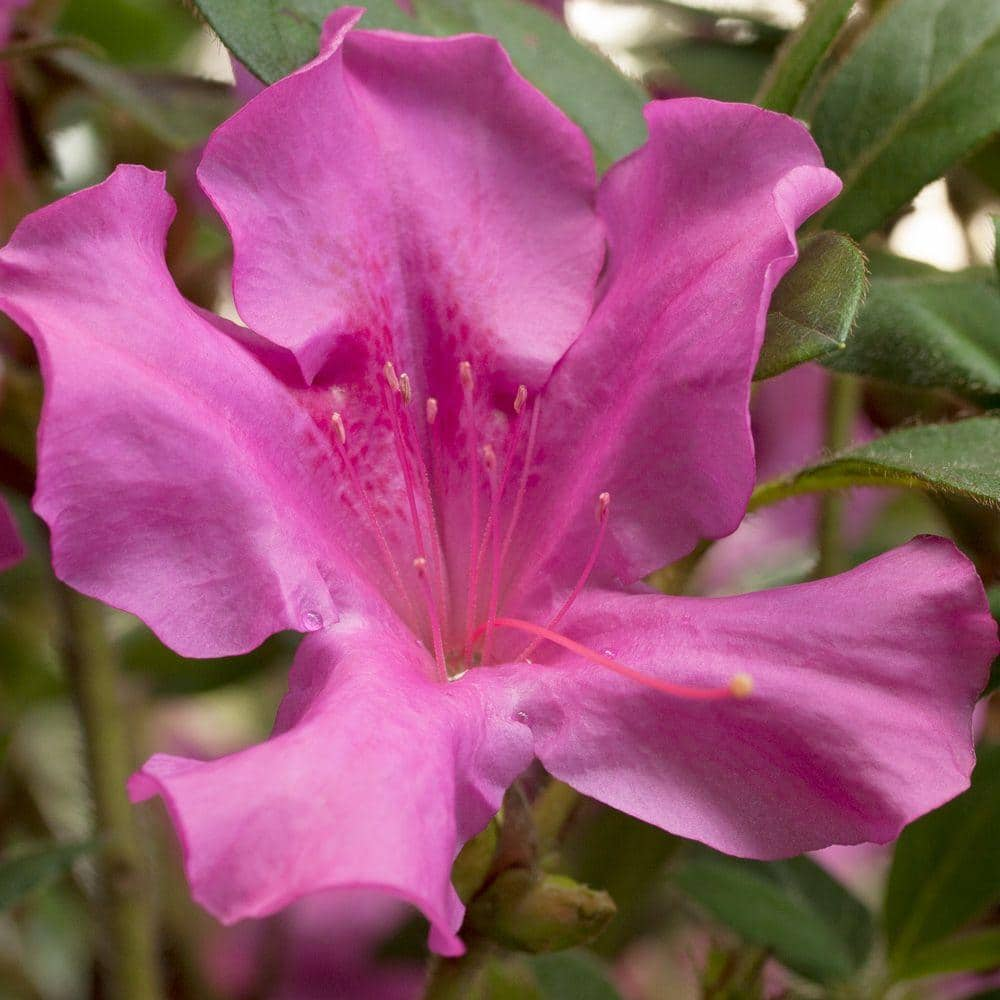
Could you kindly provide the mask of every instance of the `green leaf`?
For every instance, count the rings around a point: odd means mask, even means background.
[[[987,416],[968,419],[950,424],[933,424],[896,430],[867,444],[849,450],[791,475],[759,485],[751,498],[749,509],[754,510],[799,494],[862,486],[914,488],[957,495],[992,506],[1000,502],[1000,418]]]
[[[767,319],[765,338],[754,376],[758,380],[772,377],[799,364],[844,348],[854,320],[865,294],[866,279],[864,255],[850,239],[839,234],[824,232],[803,241],[798,262],[783,279],[773,294]]]
[[[944,272],[917,262],[873,256],[871,288],[845,351],[823,362],[838,371],[876,377],[899,385],[947,390],[986,405],[1000,405],[1000,290],[984,268],[960,272]]]
[[[921,950],[907,962],[902,972],[903,978],[910,978],[968,971],[986,971],[1000,966],[1000,927],[990,927],[985,929],[937,942]]]
[[[781,49],[758,93],[756,103],[765,108],[789,114],[794,113],[816,72],[841,29],[853,5],[853,0],[819,0],[810,10],[800,29],[789,37]]]
[[[757,91],[772,59],[772,49],[759,44],[737,45],[710,38],[700,38],[696,36],[676,42],[665,48],[661,46],[649,50],[649,54],[666,61],[671,78],[668,82],[704,97],[720,100],[750,102]]]
[[[196,20],[177,0],[71,0],[62,6],[57,25],[60,33],[81,36],[94,42],[117,63],[131,65],[162,65],[176,55],[200,28]]]
[[[612,986],[604,965],[591,955],[578,951],[570,951],[559,954],[536,956],[530,960],[529,965],[539,986],[542,1000],[620,1000],[618,991]]]
[[[320,30],[327,15],[333,10],[344,5],[340,0],[192,0],[230,51],[262,81],[270,84],[294,71],[317,54]],[[366,0],[363,26],[369,28],[389,28],[402,31],[418,31],[420,27],[391,0]]]
[[[189,149],[204,142],[216,126],[236,109],[232,88],[223,84],[178,74],[141,72],[126,70],[78,51],[52,52],[48,58],[62,70],[80,81],[102,98],[125,112],[157,138],[176,149]]]
[[[77,859],[95,848],[95,841],[68,844],[52,845],[0,860],[0,911],[7,909],[19,901],[32,891],[50,883],[70,868]]]
[[[996,837],[1000,819],[1000,747],[982,745],[970,790],[907,827],[899,838],[889,876],[884,918],[890,961],[897,974],[905,977],[927,947],[938,943],[1000,901],[1000,840]]]
[[[646,129],[642,111],[647,98],[637,85],[623,77],[608,61],[573,38],[561,23],[547,13],[521,0],[419,0],[415,5],[419,19],[437,33],[478,32],[498,38],[519,71],[544,93],[587,133],[593,144],[598,165],[603,168],[632,151],[646,139]]]
[[[863,964],[871,948],[873,927],[868,909],[814,862],[804,857],[769,863],[733,858],[702,849],[673,875],[675,883],[722,922],[739,933],[747,942],[769,950],[787,967],[815,981],[825,983],[846,979]]]
[[[823,224],[859,238],[880,226],[921,189],[1000,128],[1000,5],[994,0],[899,0],[889,6],[824,86],[813,115],[813,131],[829,166],[844,178],[844,191],[822,218]]]

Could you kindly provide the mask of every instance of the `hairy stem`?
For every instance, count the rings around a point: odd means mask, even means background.
[[[826,408],[826,449],[835,455],[851,443],[860,397],[860,382],[851,376],[833,374],[829,384]],[[817,532],[819,555],[815,574],[817,578],[829,577],[844,570],[849,566],[842,536],[843,517],[846,498],[843,492],[829,492],[821,498]]]
[[[102,844],[99,862],[100,891],[104,929],[102,956],[110,978],[112,996],[119,1000],[162,1000],[154,941],[153,925],[142,847],[125,787],[131,765],[122,710],[117,691],[117,666],[105,631],[101,607],[61,584],[56,584],[63,619],[62,640],[63,661],[81,723],[94,806],[96,831]]]

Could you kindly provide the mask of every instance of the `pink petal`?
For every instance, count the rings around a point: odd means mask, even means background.
[[[839,843],[891,840],[906,823],[966,789],[973,764],[972,711],[998,647],[996,629],[975,570],[950,542],[925,536],[841,576],[808,584],[733,598],[698,599],[592,594],[583,599],[567,634],[626,663],[674,683],[725,687],[734,674],[747,671],[755,681],[748,699],[699,702],[670,698],[565,653],[536,668],[545,694],[525,707],[540,759],[552,773],[587,794],[666,829],[736,855],[773,859]]]
[[[186,869],[194,897],[224,923],[271,914],[299,897],[329,889],[377,888],[420,907],[432,924],[431,947],[443,954],[459,954],[463,948],[456,935],[464,912],[450,881],[451,865],[462,844],[484,826],[499,807],[505,788],[531,760],[530,733],[513,718],[501,671],[472,672],[459,683],[443,685],[427,679],[427,653],[390,621],[368,622],[352,616],[324,634],[306,637],[297,656],[274,736],[265,743],[209,763],[156,754],[129,783],[134,801],[162,794],[183,842]]]
[[[25,549],[12,515],[6,503],[0,498],[0,571],[6,570],[21,561],[25,554]]]
[[[231,654],[251,648],[272,632],[286,628],[312,630],[335,620],[340,606],[368,600],[354,572],[360,544],[339,517],[332,445],[300,402],[274,374],[180,297],[163,262],[164,237],[174,211],[161,175],[123,165],[106,182],[47,207],[24,220],[0,256],[0,305],[35,339],[46,383],[35,508],[52,529],[54,566],[60,577],[77,589],[139,615],[178,652],[198,656]]]
[[[589,147],[579,129],[515,72],[497,41],[476,35],[432,40],[388,32],[348,31],[360,12],[345,7],[330,16],[324,32],[325,48],[318,60],[263,92],[214,133],[198,175],[231,231],[235,248],[234,293],[241,317],[262,335],[294,350],[309,382],[337,350],[339,363],[357,366],[369,352],[376,368],[388,359],[410,372],[419,395],[454,384],[458,360],[468,358],[515,381],[541,381],[586,320],[604,250],[602,229],[593,211],[594,171]]]
[[[602,578],[632,581],[688,552],[699,539],[727,535],[740,521],[753,484],[754,466],[748,412],[749,389],[772,289],[796,259],[795,228],[839,191],[839,180],[822,166],[821,155],[803,126],[789,118],[748,106],[687,99],[651,103],[646,110],[651,136],[647,144],[611,170],[601,185],[598,207],[609,229],[609,260],[600,291],[601,299],[589,324],[558,367],[544,397],[539,466],[548,503],[535,513],[537,524],[571,527],[568,538],[548,529],[537,541],[531,563],[537,566],[546,556],[555,575],[572,577],[578,571],[593,534],[592,508],[600,491],[610,491],[612,510]]]

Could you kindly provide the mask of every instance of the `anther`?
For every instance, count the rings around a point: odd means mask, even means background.
[[[331,417],[331,422],[341,446],[346,444],[346,428],[340,412],[334,412]]]
[[[527,390],[525,385],[521,384],[518,388],[515,397],[513,405],[514,412],[517,414],[521,413],[527,400]]]
[[[413,566],[420,577],[425,577],[427,572],[427,559],[421,556],[414,559],[413,562]]]
[[[434,397],[428,397],[425,404],[425,410],[427,423],[430,425],[434,424],[436,420],[438,412],[438,400]]]
[[[475,383],[471,363],[468,361],[462,361],[459,365],[459,374],[461,385],[466,392],[472,392]]]
[[[734,674],[729,683],[729,692],[734,698],[741,699],[747,698],[753,693],[754,687],[753,677],[747,673],[739,672],[741,673]]]
[[[399,385],[403,403],[408,406],[412,400],[412,387],[408,374],[402,373],[399,377]]]
[[[400,390],[400,383],[397,377],[394,366],[391,361],[386,361],[383,368],[383,374],[386,381],[392,391],[396,392]]]
[[[485,444],[482,449],[482,456],[485,468],[489,473],[493,473],[496,469],[497,461],[494,448],[489,444]]]
[[[597,522],[600,524],[607,518],[611,499],[609,492],[603,492],[599,495],[595,512]]]

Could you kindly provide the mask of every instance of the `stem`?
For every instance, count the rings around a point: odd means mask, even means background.
[[[826,409],[826,449],[833,454],[840,452],[851,443],[860,399],[860,383],[850,376],[832,373],[829,385]],[[819,555],[815,574],[816,578],[824,578],[843,571],[849,566],[842,538],[842,524],[846,495],[841,492],[829,492],[821,498],[817,532]]]
[[[494,946],[480,938],[468,942],[468,949],[462,957],[449,959],[436,956],[431,959],[423,1000],[476,1000],[481,994],[488,962],[494,952]]]
[[[126,795],[126,782],[131,769],[123,712],[117,694],[117,667],[104,627],[101,607],[63,585],[56,584],[63,618],[62,657],[81,723],[95,812],[95,825],[102,844],[99,871],[106,961],[112,986],[111,995],[119,1000],[158,1000],[162,997],[154,943],[153,925],[142,847],[131,806]]]

